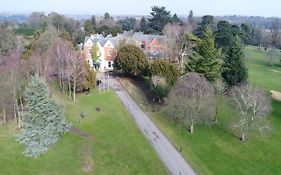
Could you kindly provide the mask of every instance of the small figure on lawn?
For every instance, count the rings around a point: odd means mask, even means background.
[[[100,112],[101,111],[100,107],[96,107],[96,112]]]
[[[80,115],[81,118],[83,119],[85,115],[84,112],[81,112]]]

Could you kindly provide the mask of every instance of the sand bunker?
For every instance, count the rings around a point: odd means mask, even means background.
[[[271,89],[272,97],[272,98],[276,100],[281,101],[281,92],[276,91],[272,90]]]

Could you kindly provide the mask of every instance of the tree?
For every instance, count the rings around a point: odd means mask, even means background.
[[[192,25],[190,26],[194,27],[194,18],[193,17],[194,15],[192,10],[190,10],[189,13],[188,17],[188,21],[187,21],[189,25]]]
[[[50,146],[54,145],[58,142],[60,137],[69,130],[70,126],[65,120],[64,116],[63,107],[53,100],[49,98],[49,94],[46,82],[41,78],[37,75],[32,77],[29,85],[25,91],[25,100],[26,102],[25,111],[21,113],[21,117],[24,123],[25,130],[21,133],[17,135],[16,140],[25,145],[25,149],[24,154],[31,157],[36,157],[46,152]]]
[[[98,55],[99,49],[97,43],[96,43],[92,46],[91,55],[94,63],[95,62],[98,60]]]
[[[170,23],[166,24],[163,30],[163,32],[166,38],[165,48],[167,56],[168,56],[170,62],[176,62],[177,60],[179,49],[178,51],[179,47],[178,43],[179,45],[181,38],[181,37],[183,30],[181,26],[177,23]]]
[[[94,33],[95,32],[94,27],[94,26],[91,21],[92,20],[87,19],[89,20],[86,20],[84,25],[84,29],[86,33],[86,35],[90,35]]]
[[[213,34],[212,30],[209,26],[206,31],[203,34],[203,39],[199,40],[198,39],[197,45],[194,49],[194,53],[193,55],[189,57],[189,61],[186,65],[186,71],[193,72],[201,73],[202,74],[206,77],[208,81],[214,82],[220,76],[221,72],[221,60],[219,59],[221,56],[221,52],[215,47],[215,43]]]
[[[2,27],[0,27],[0,56],[3,56],[7,54],[16,47],[16,37],[12,32],[10,29]]]
[[[75,51],[73,50],[68,53],[67,64],[67,66],[66,71],[67,69],[68,80],[70,84],[71,82],[72,87],[73,88],[69,87],[70,92],[72,88],[72,98],[74,102],[76,100],[76,96],[77,88],[79,85],[79,81],[81,84],[81,79],[85,78],[83,76],[84,73],[86,72],[84,60],[82,57],[81,53],[78,52],[80,51]]]
[[[169,91],[169,86],[166,82],[165,78],[157,75],[153,75],[151,78],[152,89],[153,95],[153,112],[155,111],[154,104],[156,102],[160,102],[163,98],[167,96]]]
[[[171,18],[170,11],[167,11],[165,7],[152,6],[152,12],[150,13],[152,17],[153,18],[149,19],[149,24],[148,22],[149,27],[153,29],[156,33],[162,33],[162,31],[165,25],[169,22],[171,22]]]
[[[271,45],[272,47],[276,47],[277,46],[279,42],[278,39],[279,41],[280,29],[280,19],[278,18],[274,18],[271,25],[270,29],[271,33]]]
[[[114,26],[115,26],[114,18],[111,16],[110,15],[110,14],[106,12],[104,15],[104,17],[100,22],[100,26],[106,26],[110,28]]]
[[[46,17],[43,12],[33,12],[27,19],[26,23],[32,28],[37,29],[44,28],[44,27],[46,24]]]
[[[239,130],[241,133],[241,141],[245,141],[246,134],[251,130],[256,130],[260,132],[262,135],[267,129],[268,131],[269,127],[267,124],[267,117],[269,113],[270,115],[271,110],[271,106],[270,101],[266,93],[258,88],[253,87],[248,84],[244,84],[242,85],[237,87],[237,86],[232,89],[232,98],[240,114],[238,121],[235,123],[234,128]]]
[[[192,134],[194,130],[194,125],[197,123],[209,123],[214,112],[214,105],[212,105],[212,101],[214,98],[214,90],[212,86],[202,75],[195,73],[190,73],[189,75],[185,75],[179,78],[174,87],[171,91],[169,95],[169,110],[171,114],[172,119],[176,122],[178,122],[187,128]]]
[[[134,29],[136,24],[136,18],[130,18],[126,17],[125,19],[121,20],[118,21],[118,23],[121,27],[123,31],[129,31]]]
[[[244,23],[242,23],[241,26],[241,35],[240,35],[242,40],[244,44],[249,44],[251,39],[251,31],[252,31],[249,25],[248,25]]]
[[[91,18],[91,22],[95,30],[97,24],[96,19],[97,18],[93,15]]]
[[[222,74],[221,74],[228,87],[236,86],[245,81],[246,81],[247,77],[247,70],[244,64],[243,57],[244,56],[243,53],[242,46],[239,36],[235,37],[231,44],[231,46],[225,58],[224,59],[224,63],[222,69]]]
[[[74,44],[78,44],[76,45],[83,43],[86,35],[85,31],[79,30],[77,31],[73,34],[73,40]]]
[[[110,34],[113,36],[117,36],[118,33],[122,33],[122,29],[118,26],[109,27],[104,25],[104,26],[99,27],[97,30],[97,32],[103,34],[105,37]]]
[[[219,21],[217,25],[217,29],[215,33],[215,39],[217,47],[221,47],[223,51],[223,52],[227,52],[230,46],[231,41],[232,43],[233,35],[231,29],[231,24],[227,21]]]
[[[168,63],[166,60],[156,60],[152,62],[150,67],[152,76],[156,75],[162,77],[164,77],[167,85],[170,86],[174,84],[179,76],[179,71],[177,67],[173,64]]]
[[[133,45],[125,45],[121,46],[117,54],[117,57],[115,61],[115,66],[116,70],[120,70],[124,72],[126,74],[131,74],[135,76],[139,76],[140,74],[144,72],[144,71],[148,66],[148,61],[145,55],[142,50],[138,47]]]
[[[177,14],[174,14],[171,20],[172,23],[177,23],[181,24],[183,22],[178,18]]]
[[[216,98],[215,103],[215,115],[214,122],[218,122],[218,114],[219,110],[222,105],[224,101],[223,102],[223,98],[227,91],[227,87],[226,87],[225,83],[220,80],[218,80],[212,85],[214,85],[215,95]]]
[[[144,17],[142,17],[140,23],[140,31],[144,32],[142,33],[147,33],[147,25],[146,18]]]
[[[207,16],[203,16],[202,19],[201,23],[199,23],[199,25],[196,31],[195,32],[196,36],[200,37],[198,38],[203,38],[204,34],[203,34],[206,30],[208,27],[212,29],[214,29],[214,23],[215,25],[214,18],[214,17],[210,15],[205,15]]]

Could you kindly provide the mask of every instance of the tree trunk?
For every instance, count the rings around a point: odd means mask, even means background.
[[[190,126],[190,133],[193,133],[194,129],[193,130],[194,126],[193,121]]]
[[[62,93],[62,76],[60,72],[59,77],[59,82],[60,90]]]
[[[76,80],[74,80],[73,85],[73,101],[77,100],[76,99]]]
[[[21,111],[23,111],[24,110],[22,98],[21,91],[19,87],[19,98],[21,107]]]
[[[241,138],[242,141],[245,141],[245,133],[243,131]]]
[[[4,122],[7,123],[7,118],[5,108],[3,106],[3,114]]]
[[[69,98],[71,98],[71,93],[72,95],[71,88],[71,82],[69,77],[68,82],[68,86]]]

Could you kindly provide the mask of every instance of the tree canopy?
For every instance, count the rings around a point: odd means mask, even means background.
[[[222,77],[229,87],[236,86],[245,81],[246,81],[247,77],[247,70],[244,64],[243,56],[243,50],[240,38],[237,35],[232,42],[230,48],[227,53],[224,59],[224,63],[222,69]]]
[[[57,143],[59,139],[64,133],[68,131],[70,125],[65,121],[63,107],[53,100],[49,98],[49,94],[46,82],[37,75],[34,77],[32,77],[29,85],[25,91],[25,98],[26,102],[25,111],[21,112],[21,117],[24,123],[25,130],[17,136],[17,140],[22,144],[25,145],[25,149],[24,154],[27,156],[35,157],[40,155],[46,152],[49,147]]]
[[[157,33],[162,33],[162,31],[165,25],[169,22],[171,22],[172,18],[169,10],[168,12],[165,7],[152,6],[152,12],[150,13],[152,17],[153,18],[149,19],[149,24],[148,22],[149,27],[155,31]]]
[[[136,76],[140,75],[148,66],[148,61],[145,55],[142,50],[138,47],[133,45],[124,45],[119,49],[115,63],[115,66],[116,70],[120,70],[124,72],[126,74],[130,74]]]
[[[215,43],[213,34],[212,30],[209,26],[206,31],[203,34],[203,39],[197,41],[197,45],[194,49],[194,54],[189,57],[189,61],[186,65],[186,71],[193,72],[195,72],[203,74],[209,81],[213,82],[217,79],[218,79],[221,73],[221,67],[222,61],[220,60],[221,54],[220,50],[215,47]]]

